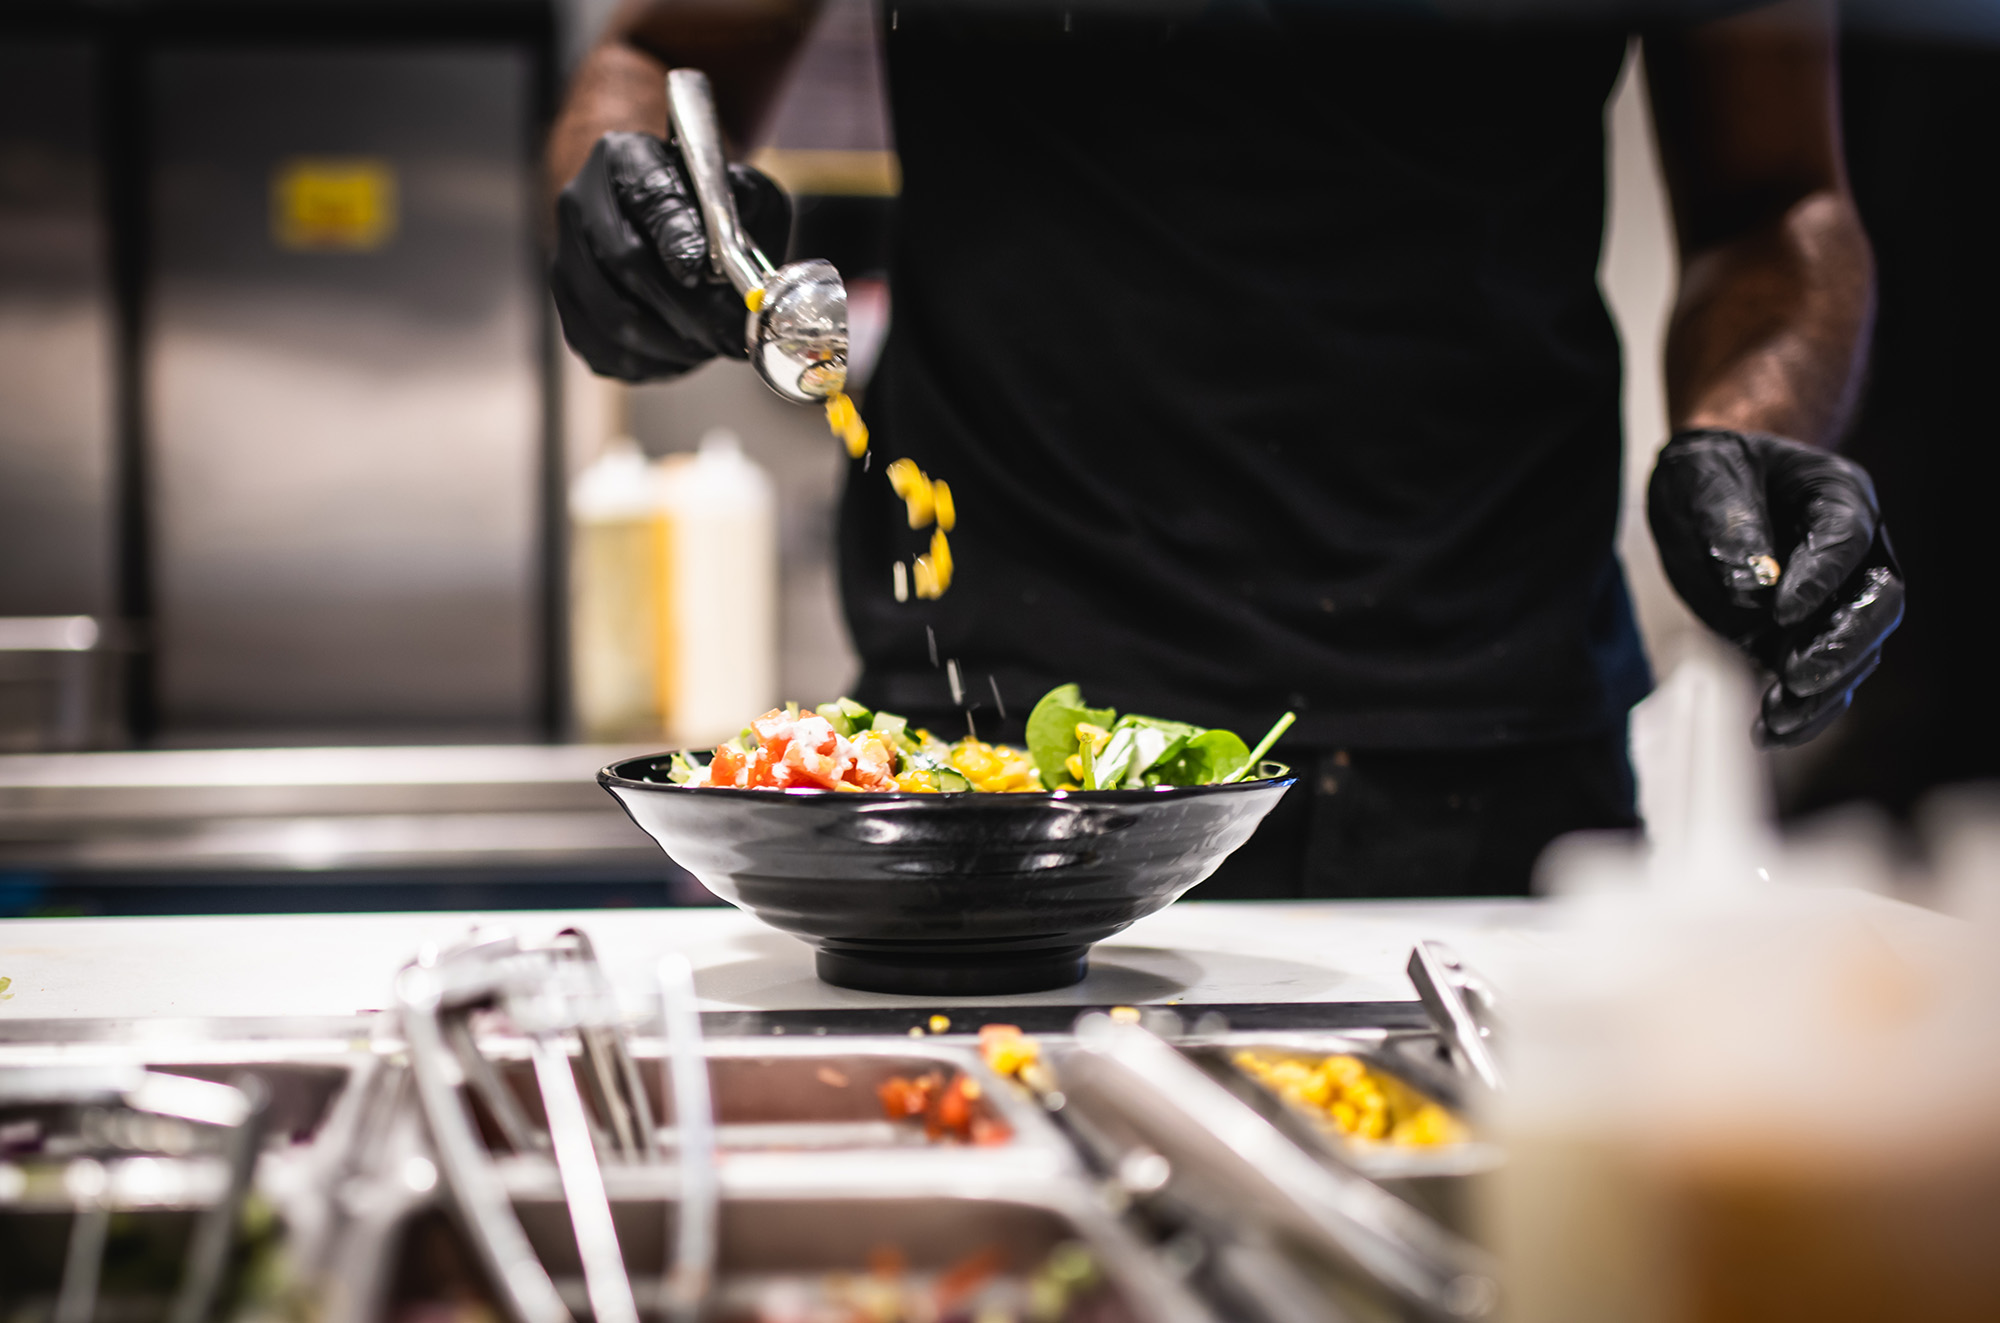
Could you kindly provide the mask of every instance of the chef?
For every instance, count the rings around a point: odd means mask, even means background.
[[[1628,28],[1492,14],[1466,19],[1325,0],[1165,0],[1141,6],[888,0],[881,16],[902,180],[892,263],[893,326],[864,404],[878,457],[910,457],[957,493],[956,582],[938,601],[897,601],[890,571],[908,531],[879,468],[850,470],[839,523],[842,596],[864,669],[855,697],[954,733],[963,726],[940,655],[1019,717],[1052,684],[1077,680],[1090,702],[1258,734],[1289,708],[1299,719],[1281,750],[1301,784],[1202,897],[1523,894],[1540,850],[1562,832],[1637,826],[1626,716],[1652,684],[1613,542],[1621,489],[1620,351],[1596,281],[1606,191],[1603,111],[1626,52]],[[1903,588],[1867,473],[1832,451],[1860,385],[1873,306],[1872,257],[1842,172],[1831,23],[1823,4],[1787,2],[1649,15],[1643,54],[1682,261],[1665,358],[1672,432],[1650,479],[1648,516],[1670,580],[1697,615],[1753,657],[1768,678],[1754,737],[1768,746],[1808,741],[1843,711],[1902,614]],[[580,69],[549,149],[559,224],[552,285],[567,340],[597,371],[632,382],[669,378],[717,355],[743,357],[741,300],[710,272],[695,199],[665,134],[664,71],[694,65],[711,75],[726,133],[750,141],[812,16],[810,0],[664,0],[627,6]],[[776,254],[790,209],[771,180],[738,166],[733,180],[749,229]]]

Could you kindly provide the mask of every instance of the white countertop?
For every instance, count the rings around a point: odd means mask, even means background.
[[[353,1015],[386,1007],[394,973],[426,944],[449,945],[484,923],[539,941],[568,926],[585,930],[623,995],[650,1000],[653,962],[670,950],[690,956],[705,1012],[806,1012],[935,1006],[941,1001],[838,989],[816,978],[809,946],[733,908],[676,909],[11,920],[0,926],[0,1021]],[[1564,949],[1560,913],[1544,901],[1435,900],[1414,902],[1181,902],[1095,947],[1089,976],[1079,985],[1034,994],[949,1000],[984,1005],[1221,1005],[1414,1001],[1403,967],[1419,939],[1443,939],[1474,965],[1501,980]],[[1862,891],[1830,888],[1792,892],[1791,913],[1854,916],[1884,938],[1929,942],[1963,926],[1935,913]]]
[[[385,1006],[394,972],[427,942],[448,945],[482,922],[537,940],[574,925],[590,935],[615,982],[637,990],[657,956],[677,949],[692,958],[704,1010],[777,1011],[924,1005],[935,1000],[846,991],[816,979],[810,947],[732,908],[569,912],[431,913],[17,920],[0,925],[0,1020],[236,1016],[344,1016]],[[993,1005],[1408,1001],[1415,995],[1402,970],[1417,938],[1443,938],[1474,963],[1517,958],[1535,945],[1543,911],[1532,901],[1432,901],[1424,902],[1187,902],[1176,904],[1096,947],[1085,982],[1050,992],[989,999]]]

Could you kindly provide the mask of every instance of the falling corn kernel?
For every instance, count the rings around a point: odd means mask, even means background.
[[[899,603],[907,602],[909,595],[909,585],[907,567],[900,559],[892,563],[893,592],[895,600]]]
[[[916,556],[910,564],[910,581],[906,589],[902,562],[895,563],[896,600],[903,602],[911,589],[919,599],[937,599],[951,586],[955,563],[946,536],[955,523],[955,505],[948,485],[931,478],[912,460],[904,457],[889,464],[885,472],[894,494],[906,503],[908,527],[918,530],[936,524],[927,555]],[[829,421],[838,427],[850,405],[829,401]]]
[[[943,528],[933,529],[930,550],[930,558],[936,574],[940,594],[949,588],[953,577],[953,559]]]
[[[826,415],[830,430],[842,439],[851,458],[860,458],[867,450],[869,435],[866,425],[860,418],[851,398],[842,391],[828,398],[825,405]]]
[[[746,292],[744,296],[744,302],[747,309],[753,313],[761,311],[766,293],[762,287],[756,287]]]
[[[952,1026],[949,1017],[942,1014],[934,1014],[929,1017],[928,1024],[929,1032],[933,1034],[941,1034],[947,1032]]]
[[[889,466],[887,473],[892,489],[907,504],[909,528],[918,529],[931,525],[934,515],[933,485],[930,480],[913,461],[906,458],[895,461]]]
[[[1114,1023],[1129,1024],[1137,1024],[1141,1018],[1139,1010],[1132,1006],[1115,1006],[1110,1009],[1109,1017]]]

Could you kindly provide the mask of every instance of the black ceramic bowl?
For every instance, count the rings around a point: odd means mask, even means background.
[[[1165,906],[1209,875],[1246,840],[1293,782],[1279,764],[1263,764],[1264,778],[1230,785],[1092,792],[913,794],[681,787],[668,780],[668,753],[614,763],[597,778],[665,852],[720,897],[815,945],[818,976],[846,988],[930,996],[993,995],[1068,986],[1084,977],[1089,946]]]

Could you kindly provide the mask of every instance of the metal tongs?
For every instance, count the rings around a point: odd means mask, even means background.
[[[638,1323],[639,1310],[606,1190],[604,1162],[658,1167],[660,1133],[608,981],[585,934],[568,929],[547,946],[524,946],[507,934],[481,934],[444,954],[409,965],[398,975],[397,992],[416,1090],[451,1200],[515,1323],[570,1323],[571,1314],[524,1231],[465,1096],[476,1097],[506,1146],[519,1155],[552,1155],[566,1203],[594,1323]],[[669,1044],[667,1092],[674,1098],[678,1137],[679,1213],[659,1295],[676,1320],[697,1317],[713,1275],[716,1210],[712,1114],[691,974],[684,957],[670,957],[660,965],[660,991]],[[546,1127],[537,1126],[486,1054],[472,1021],[485,1012],[498,1012],[525,1038]],[[580,1069],[571,1068],[571,1039],[580,1047]]]
[[[795,403],[816,403],[842,392],[845,386],[848,343],[846,290],[837,269],[823,260],[799,261],[775,268],[743,229],[731,188],[709,81],[701,70],[682,68],[667,73],[666,93],[671,129],[702,209],[712,266],[743,295],[748,313],[744,338],[748,355],[760,376],[780,396]]]
[[[1503,1077],[1492,1047],[1497,1027],[1497,998],[1490,984],[1443,943],[1429,939],[1414,946],[1406,969],[1454,1065],[1496,1093],[1503,1089]]]
[[[268,1093],[260,1080],[248,1074],[229,1084],[124,1066],[72,1068],[40,1067],[0,1071],[0,1111],[75,1111],[79,1132],[54,1143],[43,1136],[44,1153],[67,1151],[61,1186],[74,1211],[52,1323],[89,1323],[97,1315],[105,1245],[112,1212],[122,1205],[143,1206],[204,1188],[199,1173],[188,1164],[201,1160],[202,1150],[219,1150],[224,1178],[196,1222],[165,1323],[206,1323],[218,1294],[261,1146]]]

